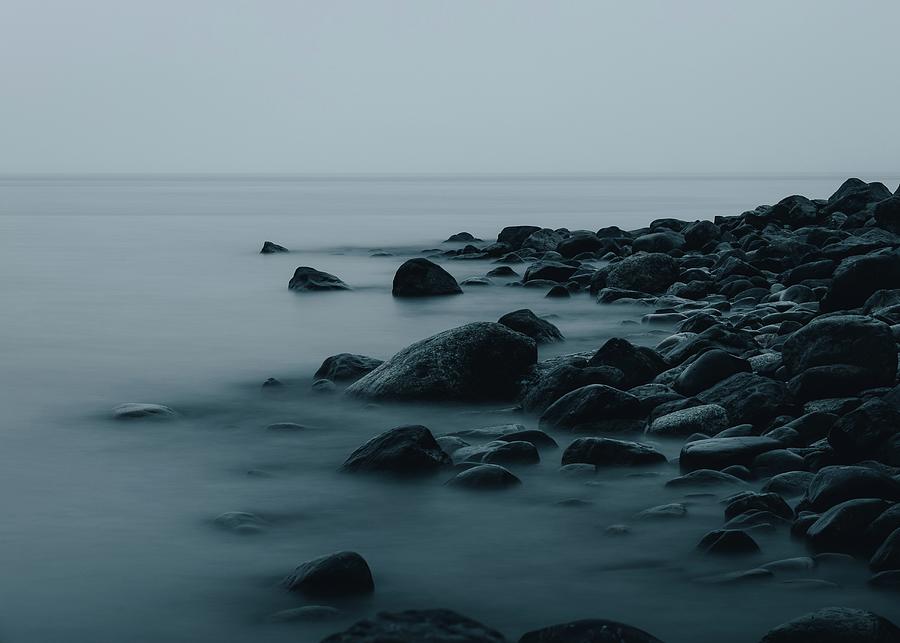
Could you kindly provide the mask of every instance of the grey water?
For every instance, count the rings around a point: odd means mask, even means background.
[[[613,335],[652,346],[667,332],[633,324],[645,310],[597,305],[584,294],[565,301],[543,299],[543,292],[497,284],[434,300],[396,301],[390,295],[391,276],[402,261],[462,230],[490,240],[507,224],[596,229],[604,226],[641,227],[658,217],[697,219],[732,214],[797,193],[825,199],[845,177],[597,177],[8,176],[0,179],[0,507],[0,640],[23,643],[314,641],[376,611],[432,607],[452,608],[500,630],[513,640],[528,629],[583,617],[613,618],[640,627],[671,643],[714,641],[751,642],[780,622],[825,605],[861,606],[898,620],[897,599],[867,589],[864,564],[825,566],[799,577],[829,579],[836,587],[786,583],[788,576],[735,586],[706,585],[696,579],[806,553],[782,531],[758,536],[764,553],[746,561],[700,559],[692,551],[703,533],[722,524],[721,495],[691,495],[663,487],[677,472],[674,465],[641,473],[614,471],[587,480],[559,475],[559,451],[544,451],[542,464],[515,470],[525,483],[517,491],[468,495],[443,486],[443,479],[401,483],[338,473],[343,458],[369,437],[400,424],[425,424],[436,434],[509,422],[536,426],[536,419],[489,407],[367,405],[309,390],[312,375],[326,356],[345,351],[385,358],[409,343],[445,329],[527,307],[557,323],[568,342],[541,348],[541,357],[596,348]],[[304,602],[279,590],[277,581],[304,560],[344,548],[359,551],[371,564],[378,589],[368,600],[337,604],[342,616],[326,623],[270,623],[266,617]],[[301,264],[335,273],[355,289],[349,293],[297,294],[286,290],[290,275]],[[181,412],[173,423],[115,423],[109,409],[122,402],[163,402]],[[241,535],[216,529],[211,520],[225,511],[250,511],[265,517],[270,526],[259,534]],[[686,502],[689,514],[682,520],[635,522],[639,510],[669,502]],[[493,265],[484,261],[445,261],[444,266],[459,279],[486,273]],[[270,376],[292,384],[289,396],[262,396],[259,384]],[[263,430],[271,422],[299,422],[309,430],[283,435]],[[294,250],[288,255],[260,256],[257,250],[267,238]],[[629,535],[607,536],[607,525],[631,524]],[[580,507],[557,504],[571,497],[591,502]],[[673,457],[680,445],[662,442],[658,446]]]

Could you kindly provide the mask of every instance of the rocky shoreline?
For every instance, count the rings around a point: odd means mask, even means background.
[[[398,426],[371,439],[348,456],[341,469],[349,475],[387,475],[413,485],[420,476],[443,476],[451,487],[486,493],[529,483],[511,469],[541,461],[559,444],[561,473],[576,474],[615,466],[647,470],[668,463],[668,457],[644,440],[676,440],[680,444],[679,475],[665,482],[667,487],[722,495],[723,526],[698,538],[698,554],[734,559],[734,572],[697,580],[717,584],[742,584],[839,559],[871,568],[870,587],[884,591],[900,591],[900,393],[897,344],[900,334],[900,191],[850,178],[826,201],[791,195],[773,205],[710,221],[655,220],[646,228],[628,231],[611,226],[594,232],[521,226],[503,228],[492,243],[461,232],[447,241],[464,247],[429,251],[400,265],[391,288],[395,298],[465,296],[465,289],[500,286],[543,289],[548,297],[593,297],[600,307],[627,304],[645,308],[639,323],[673,332],[652,348],[614,337],[593,351],[539,360],[538,345],[566,341],[556,325],[522,308],[493,321],[476,321],[415,342],[385,361],[346,353],[328,357],[314,376],[313,389],[373,403],[426,402],[514,406],[523,422],[464,434],[434,436],[426,426]],[[505,641],[504,635],[447,609],[383,613],[323,640],[330,643]],[[366,559],[354,552],[340,552],[303,563],[283,581],[286,590],[319,601],[298,609],[297,619],[327,617],[328,601],[378,592]],[[774,627],[762,640],[766,643],[900,641],[900,628],[877,614],[848,607],[828,607]],[[639,643],[666,640],[666,634],[597,618],[556,625],[521,635],[520,643],[608,642]],[[806,544],[808,557],[759,562],[764,553],[754,535],[776,531]],[[353,290],[338,277],[306,266],[298,268],[288,286],[296,292]],[[491,260],[499,265],[482,278],[459,282],[435,261]],[[121,420],[170,417],[176,413],[166,407],[130,404],[116,411]],[[635,520],[662,520],[685,515],[683,503],[647,508]],[[263,254],[289,252],[286,248],[267,242]]]

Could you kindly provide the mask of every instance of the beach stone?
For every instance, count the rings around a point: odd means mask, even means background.
[[[657,506],[643,510],[634,516],[636,520],[665,520],[683,518],[687,515],[687,509],[685,505],[681,503],[671,503]]]
[[[384,361],[372,357],[347,353],[341,353],[326,358],[314,375],[314,379],[325,379],[337,382],[353,382],[378,367]]]
[[[854,460],[873,459],[883,459],[889,464],[900,465],[898,460],[891,461],[884,449],[885,445],[900,432],[900,410],[894,405],[876,398],[868,401],[837,420],[830,429],[828,435],[828,443],[843,456]]]
[[[781,443],[770,438],[754,436],[742,437],[713,438],[691,442],[682,448],[679,460],[682,471],[690,471],[700,469],[708,469],[721,470],[731,465],[749,465],[757,455],[782,447]]]
[[[636,237],[632,243],[633,252],[661,253],[665,253],[683,248],[686,242],[685,238],[679,233],[671,231],[661,231],[657,232],[653,232]]]
[[[780,495],[773,493],[762,493],[750,491],[746,491],[737,494],[726,501],[724,513],[726,520],[754,511],[767,512],[785,520],[792,520],[794,516],[794,511]]]
[[[773,628],[761,639],[760,643],[895,643],[900,640],[900,629],[886,619],[874,613],[862,610],[842,607],[827,607],[810,613]]]
[[[659,639],[644,631],[632,626],[613,621],[598,619],[585,619],[556,625],[528,632],[519,639],[519,643],[662,643]]]
[[[759,552],[760,548],[754,539],[743,530],[731,529],[722,529],[708,532],[701,540],[697,547],[702,552],[708,554],[722,555],[749,554]]]
[[[564,258],[573,258],[583,253],[592,253],[604,250],[611,246],[608,241],[600,238],[593,232],[585,230],[574,231],[567,237],[560,241],[556,249]]]
[[[394,276],[392,288],[392,295],[396,297],[416,297],[461,294],[462,290],[454,277],[442,267],[428,259],[420,258],[415,258],[406,261],[399,267]]]
[[[713,349],[704,353],[682,371],[672,385],[675,390],[685,395],[695,395],[713,386],[723,380],[738,373],[752,371],[751,365],[747,360],[736,357],[721,349]]]
[[[472,401],[514,399],[518,392],[520,382],[537,359],[536,345],[533,340],[500,324],[487,322],[475,322],[443,332],[409,346],[348,387],[347,394],[372,399],[405,400]]]
[[[627,257],[611,267],[607,276],[607,287],[625,290],[638,291],[645,293],[663,293],[670,286],[678,280],[679,270],[676,260],[668,255],[660,253],[641,253]]]
[[[523,282],[535,281],[538,280],[559,283],[568,281],[578,270],[578,266],[556,261],[538,261],[533,264],[527,269],[523,278]]]
[[[735,476],[719,471],[708,469],[699,469],[668,481],[665,486],[674,488],[691,487],[704,487],[726,485],[742,486],[746,483],[741,479]]]
[[[459,242],[463,243],[476,242],[480,242],[481,240],[470,233],[465,231],[463,231],[452,235],[445,240],[444,243],[448,243]]]
[[[725,409],[732,424],[748,423],[755,425],[764,423],[794,408],[794,404],[784,383],[752,373],[742,372],[731,376],[697,395],[697,399],[706,404],[717,404]]]
[[[339,278],[332,274],[317,270],[311,267],[301,266],[296,269],[294,274],[289,282],[289,289],[298,292],[345,290],[350,290],[350,287]]]
[[[666,457],[661,453],[651,446],[635,442],[625,441],[608,438],[589,437],[574,440],[565,450],[562,456],[561,465],[584,463],[599,466],[634,466],[658,464],[667,462]]]
[[[521,309],[505,314],[497,322],[531,338],[538,344],[562,341],[564,337],[557,327],[551,323],[537,316],[530,309]]]
[[[558,443],[548,434],[543,431],[535,429],[527,429],[498,437],[498,441],[511,442],[522,441],[530,443],[539,449],[543,448],[552,449],[558,448]]]
[[[861,498],[846,501],[832,507],[823,513],[806,531],[806,539],[813,549],[822,552],[854,553],[860,550],[863,544],[863,536],[870,523],[891,505],[884,500],[869,498]]]
[[[428,609],[397,612],[380,612],[373,618],[359,621],[344,631],[326,637],[320,643],[506,643],[506,639],[498,632],[453,611],[442,609]]]
[[[900,287],[900,256],[895,251],[887,254],[871,254],[846,258],[842,260],[834,272],[832,282],[820,304],[820,311],[825,312],[853,309],[862,306],[870,296],[878,290],[896,288]]]
[[[509,226],[502,229],[497,238],[497,242],[505,244],[512,250],[517,250],[523,247],[523,242],[534,233],[542,229],[536,226]]]
[[[789,471],[772,476],[762,487],[762,492],[772,492],[784,496],[796,496],[805,495],[813,479],[815,474],[805,471]]]
[[[124,403],[113,408],[112,414],[114,419],[121,420],[148,419],[172,419],[177,417],[177,413],[172,409],[166,406],[158,404],[140,403]]]
[[[891,533],[878,549],[872,557],[869,564],[871,571],[880,572],[891,570],[900,570],[900,527]]]
[[[532,233],[522,242],[522,246],[526,248],[530,248],[538,252],[555,251],[557,247],[566,237],[555,230],[547,228],[543,228]]]
[[[533,464],[540,462],[540,456],[538,450],[532,443],[524,441],[505,441],[499,440],[482,445],[463,447],[454,453],[454,460],[458,462],[472,462],[504,465]]]
[[[521,485],[521,480],[504,467],[496,464],[481,464],[462,471],[446,483],[449,486],[474,490],[501,490]]]
[[[369,567],[363,556],[351,551],[342,551],[317,558],[306,562],[297,567],[294,572],[282,581],[282,585],[291,592],[299,592],[310,596],[329,597],[342,597],[369,594],[374,591],[374,581]]]
[[[547,408],[540,417],[539,425],[542,430],[552,429],[581,432],[609,431],[613,432],[632,431],[639,428],[642,411],[638,399],[630,394],[602,384],[592,384],[567,393]]]
[[[260,251],[260,254],[267,254],[286,253],[290,251],[283,246],[277,244],[270,241],[265,241]]]
[[[413,425],[394,428],[376,436],[354,451],[343,464],[343,470],[349,472],[387,473],[401,475],[419,475],[433,473],[452,464],[450,457],[442,450],[429,430],[425,426]]]
[[[863,538],[866,548],[870,551],[875,551],[895,530],[900,529],[900,504],[895,504],[877,517],[867,528]]]
[[[700,405],[669,413],[653,420],[647,429],[647,433],[658,436],[688,436],[694,433],[703,431],[716,432],[726,429],[729,424],[727,415],[724,409],[717,405]]]
[[[662,356],[650,347],[636,346],[627,340],[620,338],[611,338],[593,354],[588,362],[589,367],[609,366],[619,370],[624,374],[620,386],[625,389],[648,383],[669,367]]]
[[[816,473],[809,486],[805,502],[815,511],[824,511],[840,503],[857,498],[874,498],[895,502],[900,501],[900,482],[885,474],[867,467],[855,466],[834,465],[822,468]]]
[[[620,385],[623,375],[620,370],[610,367],[581,367],[568,364],[562,364],[556,367],[543,371],[523,385],[522,398],[522,406],[525,411],[541,413],[548,407],[566,394],[591,384],[602,384],[612,386]]]

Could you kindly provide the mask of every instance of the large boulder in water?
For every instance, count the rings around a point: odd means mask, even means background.
[[[398,269],[393,279],[392,294],[396,297],[413,297],[460,294],[462,290],[454,277],[439,265],[427,259],[421,258],[416,258],[405,261]]]
[[[856,178],[850,178],[843,183],[829,199],[823,211],[827,214],[840,212],[846,215],[850,215],[865,209],[891,196],[890,190],[883,184],[879,182],[868,183]]]
[[[662,293],[670,286],[678,280],[679,270],[677,262],[670,256],[660,253],[640,253],[628,257],[615,264],[611,265],[607,277],[607,287],[628,290],[638,291],[657,294]]]
[[[315,380],[326,379],[336,382],[350,382],[358,380],[359,378],[377,368],[384,361],[366,356],[346,353],[342,353],[326,358],[314,375]]]
[[[648,383],[668,367],[663,357],[652,348],[632,345],[628,340],[614,337],[608,340],[590,359],[588,363],[590,367],[608,366],[620,370],[623,374],[623,379],[620,385],[624,389]]]
[[[340,597],[368,594],[374,592],[374,583],[370,569],[363,557],[353,551],[343,551],[320,557],[306,562],[297,567],[293,573],[281,582],[289,591],[302,593],[309,596]]]
[[[339,278],[332,274],[320,271],[310,267],[302,266],[296,269],[294,274],[289,283],[289,289],[299,292],[316,291],[343,290],[350,290],[350,287]]]
[[[824,467],[816,473],[809,485],[804,504],[813,510],[821,512],[846,501],[858,498],[873,498],[895,502],[900,501],[900,482],[879,471],[861,466],[842,466],[836,465]]]
[[[539,252],[555,251],[557,247],[565,238],[563,234],[552,229],[544,228],[529,235],[522,244],[523,247],[532,249]]]
[[[602,384],[616,387],[620,386],[623,376],[622,372],[615,368],[607,366],[594,367],[580,366],[575,364],[567,363],[551,368],[539,369],[523,386],[521,402],[524,411],[541,413],[567,393],[591,384]]]
[[[348,394],[373,399],[413,401],[422,400],[445,401],[475,401],[512,399],[517,395],[520,381],[537,359],[537,350],[534,340],[501,324],[487,322],[475,322],[443,332],[418,342],[404,349],[346,389]]]
[[[891,289],[900,287],[900,255],[894,252],[883,254],[873,254],[846,258],[839,264],[834,273],[832,282],[820,305],[823,312],[860,308],[875,291],[882,289]]]
[[[827,607],[810,613],[773,628],[761,639],[760,643],[897,643],[900,639],[900,629],[890,621],[874,613],[862,610],[842,607]]]
[[[648,633],[635,627],[617,622],[603,619],[586,619],[577,621],[555,625],[524,633],[518,643],[662,643],[659,639]]]
[[[539,425],[543,429],[553,429],[577,432],[612,432],[633,431],[640,428],[643,412],[638,398],[615,388],[600,384],[592,384],[573,391],[565,395],[549,406],[540,417]]]
[[[817,318],[788,337],[782,348],[783,362],[790,375],[797,375],[812,367],[841,364],[860,367],[871,373],[880,386],[893,385],[898,363],[896,342],[888,325],[869,317],[857,315],[835,315]]]
[[[532,338],[537,344],[556,342],[564,339],[562,334],[556,326],[549,322],[540,318],[529,309],[521,309],[506,314],[499,319],[498,323]]]
[[[538,261],[530,266],[526,271],[522,281],[525,282],[540,280],[545,280],[560,283],[568,281],[573,274],[578,271],[579,267],[556,261]]]
[[[431,433],[426,427],[417,425],[398,427],[387,431],[371,439],[352,453],[343,464],[343,470],[350,472],[388,473],[399,475],[419,475],[433,473],[452,464],[451,458],[442,450]]]
[[[498,243],[502,243],[506,244],[513,250],[517,250],[523,246],[523,242],[534,233],[542,229],[536,226],[509,226],[502,229],[497,238]]]
[[[359,621],[346,630],[326,637],[320,643],[507,643],[502,634],[475,621],[450,610],[440,609],[427,610],[411,610],[400,612],[382,612],[373,618]]]

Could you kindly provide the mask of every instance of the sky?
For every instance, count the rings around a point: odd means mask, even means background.
[[[0,173],[89,172],[480,173],[863,173],[900,170],[900,3],[896,0],[590,0],[145,0],[0,0]]]

